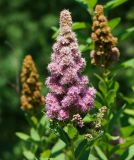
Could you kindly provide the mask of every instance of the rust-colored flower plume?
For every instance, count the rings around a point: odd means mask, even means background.
[[[39,77],[36,67],[32,58],[30,55],[27,55],[24,59],[22,67],[21,78],[22,87],[21,100],[21,109],[26,110],[28,110],[40,107],[43,103],[43,97],[41,95],[40,91],[41,83],[39,81]]]
[[[119,51],[117,47],[116,46],[117,42],[117,38],[112,35],[110,27],[108,25],[108,21],[106,17],[104,16],[103,7],[102,5],[97,5],[95,9],[95,16],[93,18],[93,24],[92,28],[93,32],[91,36],[94,43],[95,47],[93,51],[91,51],[91,63],[97,65],[101,67],[105,67],[109,66],[112,62],[118,60],[119,56]]]

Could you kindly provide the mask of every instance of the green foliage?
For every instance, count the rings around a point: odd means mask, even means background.
[[[25,141],[27,141],[30,137],[30,136],[24,133],[20,132],[16,132],[16,136]]]
[[[96,5],[98,0],[91,0],[93,1],[89,0],[75,0],[85,5],[87,5],[87,8],[89,9],[87,9],[90,14],[93,14],[93,10],[95,6]]]
[[[126,0],[112,0],[110,1],[105,4],[105,8],[113,8],[111,9],[115,8],[124,3],[128,1]]]
[[[0,3],[1,10],[0,21],[0,76],[1,74],[0,83],[0,128],[1,132],[0,141],[0,159],[7,160],[15,159],[16,160],[24,159],[31,160],[44,160],[49,158],[53,158],[56,160],[74,160],[72,159],[83,160],[114,160],[116,155],[122,160],[131,160],[134,156],[134,135],[134,101],[133,97],[134,93],[134,69],[134,60],[133,56],[134,44],[133,46],[134,39],[133,14],[134,16],[133,1],[123,0],[98,1],[96,0],[85,0],[63,1],[59,0],[58,3],[52,0],[48,1],[15,0],[11,1],[7,0],[1,0]],[[86,68],[84,72],[91,77],[91,81],[97,90],[97,94],[94,106],[93,117],[90,113],[83,117],[84,124],[94,124],[99,109],[103,106],[107,106],[107,113],[104,117],[101,128],[104,132],[103,134],[96,132],[96,137],[89,141],[83,138],[78,128],[71,123],[65,127],[64,127],[57,123],[52,125],[44,115],[44,109],[40,109],[40,114],[24,116],[24,112],[20,111],[19,97],[21,88],[20,81],[20,73],[22,60],[25,54],[31,54],[35,61],[40,74],[40,79],[43,83],[48,74],[47,69],[47,65],[50,59],[51,48],[52,44],[59,32],[58,19],[60,9],[66,8],[66,5],[72,13],[73,21],[73,29],[76,33],[79,41],[80,49],[87,62]],[[118,64],[114,64],[109,70],[110,72],[99,71],[96,67],[91,66],[89,52],[93,49],[94,45],[91,39],[91,31],[93,11],[95,6],[98,3],[104,3],[104,7],[108,18],[108,23],[112,30],[113,34],[117,35],[119,39],[120,57]],[[46,86],[42,85],[42,95],[46,94],[47,90]],[[90,126],[88,131],[92,133]]]
[[[35,155],[30,151],[24,151],[24,153],[23,153],[25,158],[28,160],[34,160],[35,159]]]
[[[129,60],[128,60],[122,63],[122,66],[126,68],[130,68],[128,67],[134,68],[134,58]]]
[[[113,30],[118,24],[119,26],[119,24],[121,20],[121,19],[122,18],[119,17],[115,18],[109,21],[108,23],[109,27]]]
[[[123,159],[127,160],[131,160],[134,156],[134,151],[133,153],[134,149],[134,145],[131,145],[123,154],[121,157],[121,160],[125,160]]]
[[[95,149],[98,155],[101,160],[108,160],[106,156],[98,146],[94,146]]]
[[[71,143],[70,139],[68,135],[62,128],[58,123],[52,122],[51,125],[51,129],[53,129],[53,130],[57,137],[58,136],[64,143],[65,141],[66,145],[69,145],[67,146],[71,145]]]

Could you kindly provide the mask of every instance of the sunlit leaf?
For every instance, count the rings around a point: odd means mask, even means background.
[[[88,29],[92,27],[87,23],[83,22],[74,22],[72,26],[72,29],[75,30],[83,29],[88,28]]]
[[[128,1],[129,0],[110,0],[112,1],[108,1],[105,5],[104,8],[115,8],[124,3]]]
[[[106,137],[107,136],[109,140],[117,140],[121,137],[117,136],[113,136],[108,133],[106,133]]]
[[[66,131],[68,135],[70,138],[70,139],[74,139],[72,138],[76,137],[77,133],[78,133],[77,130],[73,125],[69,124],[68,124],[66,128]]]
[[[121,19],[120,17],[116,18],[115,18],[109,21],[108,24],[111,29],[113,29],[120,23]]]
[[[87,114],[83,119],[84,124],[85,123],[89,123],[94,120],[93,116],[92,118],[90,114]]]
[[[88,11],[91,13],[92,12],[94,7],[97,3],[98,0],[74,0],[85,5],[87,5]]]
[[[56,144],[55,144],[51,150],[51,153],[54,154],[57,152],[61,151],[66,145],[62,140],[58,140]]]
[[[34,153],[33,153],[30,151],[24,151],[23,154],[25,157],[26,158],[29,160],[35,160],[35,156]]]
[[[46,150],[42,152],[40,156],[40,160],[43,160],[43,158],[49,158],[51,154],[51,151],[50,150]]]
[[[80,160],[82,154],[85,150],[87,146],[87,142],[88,144],[87,140],[82,140],[78,145],[75,151],[75,157],[79,160]]]
[[[106,98],[108,105],[110,105],[114,103],[116,97],[116,93],[115,90],[110,90],[106,96]]]
[[[134,145],[131,145],[123,154],[121,157],[121,160],[132,160],[133,157],[134,159]]]
[[[27,141],[30,137],[30,136],[24,133],[20,132],[16,132],[16,136],[25,141]]]
[[[60,154],[56,157],[55,156],[54,160],[65,160],[65,154],[62,153]]]
[[[131,116],[134,116],[134,109],[130,109],[126,108],[124,111],[124,113],[125,113]]]
[[[34,141],[40,141],[40,137],[37,131],[38,130],[36,130],[33,128],[32,128],[30,133],[31,137]]]
[[[64,142],[69,146],[70,146],[71,142],[69,136],[68,135],[64,130],[64,128],[63,128],[56,123],[52,123],[51,126],[51,128],[55,134],[57,136]]]
[[[107,91],[107,87],[104,81],[100,81],[98,86],[100,90],[103,94],[104,95],[106,95]]]
[[[134,68],[134,58],[131,59],[126,61],[122,63],[122,66],[126,68],[130,68],[128,67],[133,68]]]
[[[133,125],[134,127],[134,118],[130,117],[128,120],[129,124]]]
[[[120,108],[119,108],[117,112],[113,114],[113,116],[109,123],[109,128],[108,126],[109,132],[110,130],[111,132],[113,127],[112,126],[117,123],[117,122],[124,110],[126,106],[126,104],[125,104]]]
[[[121,130],[122,135],[125,137],[127,137],[131,135],[131,134],[134,130],[134,126],[125,126],[127,127],[122,127]]]
[[[128,28],[125,32],[124,30],[124,33],[122,33],[120,40],[124,40],[134,35],[132,34],[134,31],[134,27],[130,27],[132,28]]]
[[[94,156],[96,155],[91,154],[89,154],[88,160],[98,160],[100,159]]]
[[[97,153],[100,158],[100,160],[108,160],[108,159],[101,149],[97,146],[94,146],[95,149]]]

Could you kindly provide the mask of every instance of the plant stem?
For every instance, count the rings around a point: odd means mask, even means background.
[[[72,156],[72,160],[76,160],[75,155],[74,149],[74,145],[72,141],[71,142],[71,147],[70,145]]]

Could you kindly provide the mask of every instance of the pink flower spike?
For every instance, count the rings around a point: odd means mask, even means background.
[[[81,114],[85,114],[90,110],[93,105],[94,100],[96,91],[93,87],[88,88],[88,85],[89,81],[87,76],[83,76],[81,73],[83,69],[84,69],[86,64],[85,59],[81,57],[81,52],[80,52],[76,36],[74,32],[72,32],[72,22],[71,13],[67,10],[63,10],[60,15],[60,33],[54,45],[53,44],[53,49],[50,63],[48,66],[48,68],[50,75],[46,80],[46,84],[50,91],[51,92],[47,94],[46,99],[46,111],[49,118],[52,119],[62,121],[67,121],[72,119],[74,115],[79,114],[78,118],[76,115],[76,118],[81,121],[77,123],[81,128],[83,125],[81,120]]]

